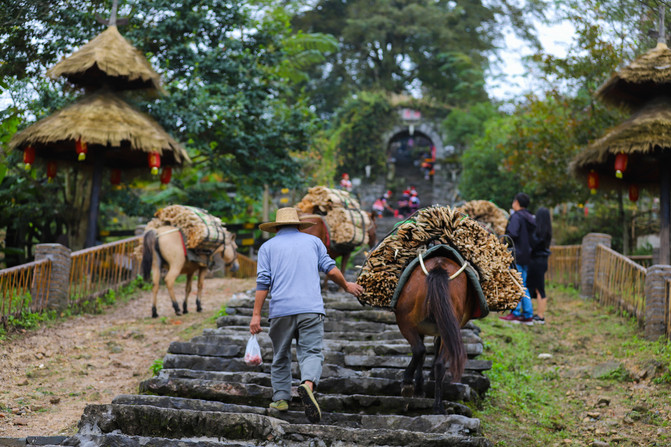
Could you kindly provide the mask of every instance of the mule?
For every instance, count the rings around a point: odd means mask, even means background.
[[[328,255],[336,261],[340,258],[340,270],[344,273],[352,253],[356,247],[349,245],[339,245],[331,243],[331,236],[325,220],[322,216],[312,214],[302,215],[299,212],[299,220],[306,222],[313,222],[315,225],[299,231],[318,237],[326,246]],[[372,248],[376,242],[376,235],[377,225],[375,220],[376,216],[374,213],[366,212],[370,219],[370,225],[366,230],[368,237],[368,246]],[[321,289],[326,290],[329,279],[325,276]]]
[[[462,375],[466,360],[466,354],[462,341],[460,329],[467,323],[475,311],[477,304],[477,298],[465,273],[456,262],[446,257],[438,256],[423,261],[428,275],[424,273],[423,269],[416,265],[401,290],[394,310],[398,327],[402,334],[411,345],[412,357],[403,375],[402,396],[424,396],[423,364],[426,356],[425,336],[433,336],[435,353],[432,365],[432,375],[435,381],[433,412],[437,414],[446,414],[442,400],[443,386],[448,361],[453,382],[458,382]]]
[[[158,318],[156,304],[163,263],[168,265],[165,281],[176,316],[188,313],[188,299],[192,289],[192,282],[194,274],[198,275],[196,306],[197,313],[202,311],[201,300],[207,266],[187,259],[185,246],[179,228],[171,226],[162,226],[154,230],[149,230],[144,235],[141,269],[144,279],[148,282],[150,273],[153,281],[152,296],[152,318]],[[236,272],[239,268],[237,249],[235,234],[225,231],[224,243],[215,250],[212,255],[215,264],[223,262],[224,266],[232,272]],[[175,281],[180,274],[186,274],[185,296],[181,311],[175,296],[174,287]]]

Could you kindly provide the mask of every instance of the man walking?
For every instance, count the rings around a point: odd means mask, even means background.
[[[535,229],[535,218],[527,209],[530,203],[529,195],[523,193],[517,193],[512,203],[513,212],[510,217],[506,229],[506,235],[509,236],[513,243],[516,266],[522,277],[525,293],[518,304],[517,308],[507,315],[498,318],[516,323],[521,323],[529,325],[533,325],[533,310],[531,301],[527,287],[527,279],[528,267],[531,260],[531,235]]]
[[[319,272],[325,272],[328,278],[354,296],[360,295],[363,289],[359,284],[346,281],[341,271],[337,268],[334,260],[328,256],[326,248],[319,238],[298,231],[314,224],[300,221],[295,208],[282,208],[277,211],[276,220],[259,225],[260,230],[278,233],[259,248],[257,266],[257,283],[254,308],[249,330],[253,335],[261,332],[261,310],[270,292],[269,310],[270,336],[273,348],[273,360],[271,366],[271,381],[273,389],[273,401],[269,407],[279,411],[287,411],[291,395],[291,343],[296,338],[296,353],[299,365],[301,378],[298,392],[310,422],[315,423],[321,419],[321,411],[313,393],[319,383],[324,357],[322,351],[325,309],[321,293]]]

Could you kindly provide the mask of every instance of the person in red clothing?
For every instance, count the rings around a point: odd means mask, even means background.
[[[343,172],[342,177],[342,178],[340,182],[340,187],[345,190],[349,192],[353,191],[352,190],[352,183],[348,174]]]

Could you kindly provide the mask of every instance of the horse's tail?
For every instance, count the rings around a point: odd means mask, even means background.
[[[429,273],[426,280],[427,288],[427,302],[429,313],[435,318],[442,343],[440,355],[442,356],[444,361],[450,360],[450,371],[455,382],[459,381],[463,372],[466,357],[461,335],[461,326],[455,315],[451,299],[449,287],[449,273],[441,265],[437,265]]]
[[[143,241],[143,248],[141,265],[141,269],[142,275],[145,281],[149,281],[150,279],[152,265],[154,252],[156,248],[157,242],[157,236],[155,230],[150,230],[145,233]]]

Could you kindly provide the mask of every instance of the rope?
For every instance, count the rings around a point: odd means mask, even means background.
[[[418,259],[424,274],[428,276],[428,272],[423,261],[423,255],[427,249],[419,248],[418,251]],[[468,267],[470,267],[469,261],[464,261],[463,265],[452,275],[449,278],[450,281],[455,279],[458,276]]]

